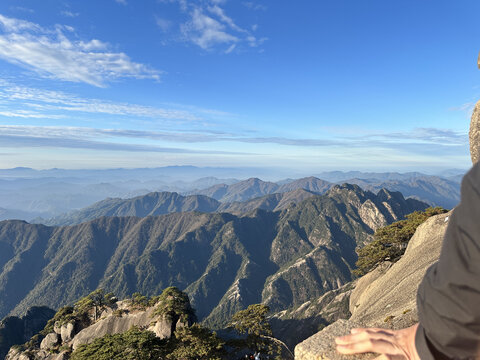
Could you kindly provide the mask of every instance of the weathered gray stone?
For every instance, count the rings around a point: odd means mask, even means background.
[[[373,281],[359,294],[354,291],[351,310],[352,314],[351,321],[369,326],[391,327],[394,319],[408,314],[408,318],[415,323],[416,319],[416,295],[417,289],[428,267],[438,260],[444,235],[451,212],[432,217],[419,226],[411,240],[403,257],[389,268],[384,274]]]
[[[358,301],[362,293],[376,280],[381,276],[385,274],[388,269],[392,266],[392,263],[387,261],[383,263],[378,266],[373,270],[358,279],[355,287],[350,296],[349,310],[353,315],[355,309],[358,305]]]
[[[343,360],[366,359],[371,359],[375,357],[373,354],[358,355],[354,356],[350,355],[341,355],[336,350],[334,339],[339,336],[342,336],[349,333],[352,328],[360,327],[360,324],[347,320],[338,320],[321,331],[299,344],[295,348],[295,360]]]
[[[60,322],[58,321],[56,321],[54,325],[54,329],[53,327],[54,332],[60,335],[61,335],[61,327],[62,327]]]
[[[28,356],[24,354],[19,350],[14,348],[11,348],[5,358],[5,360],[30,360]]]
[[[69,359],[69,352],[65,351],[62,352],[56,355],[57,356],[53,359],[56,360],[65,360]]]
[[[61,330],[60,334],[61,336],[62,342],[68,342],[72,340],[75,334],[76,327],[74,323],[68,323],[61,326]]]
[[[471,118],[469,134],[470,149],[471,159],[473,164],[479,161],[480,157],[480,100],[474,108],[473,113]]]
[[[158,337],[162,339],[168,338],[172,336],[172,324],[171,322],[164,319],[159,319],[159,320],[155,322],[156,323],[147,330],[153,331],[156,335]]]
[[[57,333],[53,332],[54,333],[49,333],[42,341],[40,345],[40,349],[50,349],[54,347],[59,344],[60,340],[60,336]]]
[[[416,308],[416,292],[427,268],[438,260],[444,235],[451,212],[432,217],[418,227],[408,246],[404,255],[397,263],[383,265],[358,280],[357,285],[350,298],[350,310],[353,316],[348,320],[339,320],[295,347],[295,360],[312,360],[327,359],[334,360],[371,358],[370,355],[348,356],[343,356],[337,353],[335,349],[334,338],[349,333],[352,327],[379,327],[397,329],[408,327],[418,321],[418,316]]]
[[[75,335],[72,342],[73,349],[76,349],[80,345],[90,343],[95,339],[103,336],[107,334],[113,334],[122,333],[128,331],[131,327],[136,326],[142,329],[148,329],[155,332],[154,326],[150,325],[157,320],[158,330],[157,336],[163,338],[171,336],[171,330],[167,333],[166,328],[171,329],[171,323],[165,324],[158,324],[163,322],[152,315],[156,307],[151,307],[145,311],[141,311],[134,313],[125,314],[121,317],[113,316],[109,316],[82,330]]]

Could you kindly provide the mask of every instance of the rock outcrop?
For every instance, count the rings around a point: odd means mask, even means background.
[[[158,337],[163,338],[171,337],[172,326],[171,322],[159,318],[153,315],[155,307],[151,307],[143,311],[130,313],[119,316],[111,314],[102,318],[94,324],[82,330],[74,336],[71,345],[74,350],[83,344],[87,344],[98,338],[108,334],[114,334],[126,332],[131,328],[135,326],[141,329],[146,329],[155,332]],[[120,304],[119,309],[125,308]]]
[[[4,358],[12,346],[22,344],[29,340],[32,336],[43,329],[49,319],[53,318],[55,311],[46,307],[40,307],[36,306],[29,309],[25,315],[21,318],[13,316],[3,319],[0,323],[0,359]]]
[[[472,115],[471,120],[469,133],[470,151],[472,163],[474,164],[479,161],[480,157],[480,101],[477,102]],[[480,53],[477,62],[478,67],[480,68]]]
[[[57,321],[53,327],[53,331],[45,336],[37,348],[30,348],[25,351],[21,351],[16,347],[12,347],[5,358],[7,360],[30,360],[32,357],[36,360],[65,360],[69,358],[71,351],[77,349],[80,345],[88,344],[101,337],[125,332],[129,330],[133,327],[154,332],[156,336],[162,339],[171,337],[173,332],[179,327],[188,326],[193,322],[193,319],[187,317],[187,322],[183,323],[179,320],[172,321],[168,320],[163,316],[155,315],[155,311],[162,303],[160,302],[150,307],[140,310],[132,306],[128,300],[118,302],[111,307],[107,307],[100,313],[99,318],[92,324],[88,326],[75,320],[64,323]]]
[[[321,331],[303,342],[295,348],[295,360],[345,360],[368,359],[372,359],[375,357],[371,354],[352,356],[353,355],[344,356],[337,353],[333,344],[335,337],[349,333],[352,328],[358,327],[361,325],[351,321],[345,320],[338,320]]]
[[[409,243],[406,251],[402,258],[386,270],[379,269],[377,272],[385,271],[383,275],[379,276],[364,288],[360,282],[364,279],[360,279],[359,284],[352,294],[350,305],[352,316],[351,320],[370,326],[380,326],[385,325],[384,321],[387,317],[391,319],[402,316],[403,313],[416,312],[416,291],[428,267],[438,260],[444,235],[451,212],[429,218],[426,222],[419,226]]]
[[[352,317],[348,320],[339,320],[295,347],[295,360],[308,360],[327,359],[334,360],[347,358],[335,352],[334,337],[348,333],[352,327],[380,327],[398,329],[413,325],[418,319],[416,307],[416,291],[428,267],[438,260],[443,239],[451,212],[429,218],[426,222],[420,225],[410,241],[403,257],[396,264],[385,263],[363,277],[359,279],[350,297],[350,310]],[[371,358],[364,355],[356,358],[361,359]],[[348,359],[356,359],[350,356]]]
[[[480,101],[477,102],[472,115],[471,120],[469,133],[470,151],[472,163],[474,164],[479,161],[480,157]]]

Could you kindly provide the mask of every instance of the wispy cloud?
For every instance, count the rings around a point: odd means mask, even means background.
[[[229,16],[224,8],[225,0],[209,0],[201,2],[188,2],[184,0],[158,0],[161,2],[174,2],[179,4],[181,11],[188,15],[188,20],[180,25],[180,28],[183,39],[196,45],[205,50],[212,50],[218,47],[225,53],[230,53],[244,44],[250,47],[258,47],[268,39],[264,37],[258,38],[249,30],[238,25],[233,18]],[[157,21],[158,26],[164,31],[165,24]],[[253,25],[248,28],[255,30],[258,25]]]
[[[0,107],[0,116],[2,116],[12,118],[21,118],[26,119],[30,118],[37,119],[42,119],[46,118],[45,114],[33,111],[23,110],[12,110],[2,111]],[[63,118],[63,116],[50,114],[47,118],[54,119],[59,119]]]
[[[148,118],[155,118],[188,121],[198,121],[203,119],[201,112],[207,114],[210,112],[216,113],[215,110],[201,109],[187,110],[171,108],[164,108],[125,103],[111,102],[103,100],[83,98],[63,92],[39,89],[11,84],[5,81],[0,81],[0,116],[32,118],[58,118],[66,112],[73,112],[129,116]],[[20,108],[23,110],[12,110],[15,108]],[[24,109],[28,108],[33,111],[28,111]]]
[[[403,144],[411,143],[424,144],[439,144],[447,146],[453,146],[457,145],[464,146],[468,145],[468,137],[466,133],[456,131],[448,129],[426,128],[416,128],[407,132],[401,132],[379,133],[366,135],[356,139],[363,141],[378,141],[382,143],[391,145],[400,142]]]
[[[159,80],[162,73],[143,64],[133,62],[124,52],[111,52],[109,44],[96,39],[86,40],[77,40],[74,28],[58,25],[51,29],[44,28],[37,24],[19,19],[11,18],[0,15],[0,28],[4,32],[0,34],[0,57],[9,62],[34,71],[40,75],[45,77],[74,82],[81,82],[96,86],[103,87],[110,81],[122,78],[149,79]]]
[[[81,14],[77,12],[73,12],[68,10],[65,10],[61,12],[62,15],[66,17],[77,17]]]
[[[252,1],[248,1],[246,2],[242,2],[243,5],[250,9],[256,10],[260,10],[264,11],[267,10],[267,6],[266,6],[262,4],[256,3]]]
[[[127,5],[128,4],[126,0],[115,0],[115,2],[116,2],[123,5]]]
[[[239,38],[225,31],[226,26],[220,22],[205,14],[201,8],[195,8],[192,12],[190,21],[181,26],[182,32],[185,38],[202,48],[202,49],[207,50],[218,44],[231,44],[239,41]]]
[[[27,13],[34,13],[34,11],[33,9],[19,6],[12,6],[11,5],[10,10],[22,12]]]
[[[457,111],[466,112],[470,115],[473,111],[475,107],[477,101],[469,101],[471,102],[467,102],[459,106],[453,107],[452,107],[448,110],[453,111]]]
[[[239,134],[205,131],[146,131],[126,129],[105,129],[78,127],[54,127],[34,126],[0,125],[0,134],[11,136],[18,136],[50,138],[93,139],[110,139],[116,142],[130,138],[131,139],[172,142],[177,143],[200,143],[229,142],[259,144],[274,144],[287,146],[309,148],[313,147],[322,148],[333,147],[343,149],[349,148],[364,149],[388,149],[406,153],[429,153],[454,151],[466,149],[465,136],[450,130],[438,129],[418,129],[404,134],[398,133],[333,139],[292,138],[282,137],[257,137],[253,136],[247,137]]]
[[[156,16],[155,19],[157,26],[164,32],[165,32],[169,31],[173,24],[172,21]]]
[[[141,152],[156,152],[169,153],[192,154],[223,154],[248,155],[245,153],[225,151],[206,150],[164,147],[156,145],[139,144],[135,144],[117,141],[108,141],[107,138],[116,132],[115,130],[108,130],[85,128],[63,127],[10,126],[6,126],[0,125],[0,147],[13,147],[15,148],[30,147],[67,148],[80,149],[114,151]],[[120,131],[117,135],[124,137],[129,133]]]

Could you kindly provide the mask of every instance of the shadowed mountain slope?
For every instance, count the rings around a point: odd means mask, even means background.
[[[219,207],[220,203],[214,199],[206,196],[200,195],[183,196],[176,193],[166,192],[153,192],[148,194],[130,199],[110,198],[103,200],[83,209],[55,217],[49,220],[44,221],[44,224],[57,226],[77,224],[95,219],[104,216],[112,217],[115,216],[134,216],[141,217],[161,215],[176,212],[200,211],[201,212],[213,212]]]
[[[183,196],[176,193],[164,192],[156,192],[130,199],[106,199],[83,209],[52,218],[48,220],[42,220],[38,219],[35,222],[53,226],[60,226],[80,224],[80,223],[90,221],[103,216],[134,216],[141,217],[161,215],[170,213],[179,212],[197,211],[202,212],[227,212],[239,215],[248,213],[256,209],[260,209],[274,211],[286,209],[292,203],[298,203],[312,196],[316,196],[317,194],[301,189],[288,192],[268,195],[243,202],[221,203],[214,199],[203,195],[195,195]]]
[[[123,298],[137,291],[147,295],[154,295],[171,285],[187,290],[199,317],[212,326],[221,325],[235,312],[252,303],[263,301],[275,311],[297,306],[312,298],[337,288],[351,280],[350,271],[356,260],[355,247],[369,241],[374,230],[415,210],[424,209],[427,205],[384,190],[376,194],[364,191],[355,185],[334,186],[325,195],[311,197],[282,211],[256,210],[244,216],[236,216],[232,214],[187,212],[145,217],[104,217],[74,226],[51,227],[18,221],[0,221],[0,317],[10,314],[20,314],[32,305],[45,305],[54,308],[71,303],[100,286]]]
[[[366,179],[350,179],[346,182],[358,185],[364,189],[376,192],[383,188],[389,189],[391,191],[398,191],[407,197],[412,197],[425,202],[433,206],[441,206],[445,208],[450,209],[456,206],[460,199],[460,186],[458,181],[450,180],[444,178],[433,176],[418,176],[400,180],[396,180],[380,181],[377,179],[364,180]]]

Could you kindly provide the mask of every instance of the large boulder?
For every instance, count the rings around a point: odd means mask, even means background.
[[[71,341],[76,333],[76,324],[74,323],[69,322],[69,323],[62,325],[60,329],[60,333],[62,341],[63,342],[67,342]]]
[[[15,348],[11,348],[5,358],[5,360],[30,360],[29,356],[25,354],[24,354],[19,350]]]
[[[295,348],[295,360],[345,360],[368,359],[372,359],[375,357],[369,354],[365,355],[349,356],[339,354],[336,352],[334,338],[349,333],[352,328],[359,327],[360,324],[347,320],[338,320],[321,331],[299,344]]]
[[[40,349],[45,350],[51,349],[60,344],[60,338],[58,334],[54,332],[53,333],[49,333],[42,341],[40,345]]]
[[[351,320],[369,326],[383,326],[394,319],[407,314],[412,321],[416,321],[416,295],[417,289],[428,267],[438,260],[440,254],[441,246],[451,212],[433,216],[417,228],[417,230],[409,243],[405,253],[401,259],[390,267],[383,275],[379,276],[366,287],[360,286],[352,292],[350,310],[352,314]]]
[[[472,163],[474,164],[479,161],[480,157],[480,101],[477,102],[472,115],[471,120],[469,133],[470,151]]]
[[[72,342],[73,349],[76,349],[80,345],[89,343],[98,338],[108,334],[110,335],[125,332],[135,326],[141,329],[147,329],[156,333],[157,336],[161,338],[166,338],[171,336],[172,328],[172,324],[171,322],[153,315],[156,307],[151,307],[145,310],[132,313],[124,314],[120,316],[110,315],[98,321],[94,324],[82,330],[75,335]]]
[[[355,357],[341,355],[336,352],[334,338],[349,333],[352,327],[380,327],[397,329],[407,327],[418,321],[416,306],[416,295],[417,289],[428,267],[438,260],[443,239],[451,212],[433,216],[417,228],[402,258],[394,264],[386,263],[359,279],[350,297],[350,310],[352,317],[348,320],[339,320],[296,346],[295,355],[295,360],[311,360],[328,359],[332,360],[349,359],[370,359],[369,355],[363,355]]]

